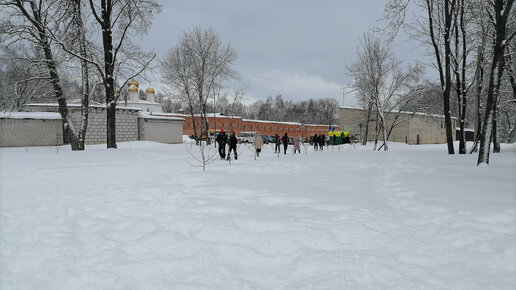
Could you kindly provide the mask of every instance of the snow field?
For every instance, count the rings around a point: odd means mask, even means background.
[[[226,161],[216,160],[204,171],[187,163],[194,163],[187,150],[197,154],[195,147],[188,144],[168,145],[148,142],[119,143],[119,149],[107,150],[104,145],[90,146],[83,152],[71,152],[68,147],[0,148],[0,289],[510,289],[516,287],[516,163],[514,146],[503,147],[503,153],[492,155],[490,167],[475,167],[476,155],[447,156],[444,145],[409,146],[402,144],[391,144],[389,152],[375,152],[369,148],[345,146],[319,152],[302,148],[301,154],[275,155],[270,144],[256,161],[249,145],[239,145],[239,160]]]

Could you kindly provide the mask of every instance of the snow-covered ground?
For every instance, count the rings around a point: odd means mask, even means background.
[[[184,144],[170,145],[147,142],[118,143],[119,149],[105,149],[105,145],[89,146],[82,152],[71,152],[68,147],[0,148],[0,289],[287,289],[516,289],[516,146],[505,146],[501,154],[492,155],[489,167],[476,167],[476,155],[448,156],[444,145],[418,145],[390,144],[390,152],[376,152],[368,148],[343,146],[332,151],[314,152],[310,149],[299,154],[275,155],[268,146],[256,161],[251,149],[242,144],[239,159],[231,162],[217,160],[208,166],[205,172],[188,164],[194,163]]]

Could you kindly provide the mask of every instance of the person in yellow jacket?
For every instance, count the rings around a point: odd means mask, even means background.
[[[256,155],[258,158],[263,144],[263,140],[260,134],[258,133],[255,134],[252,145],[255,147],[256,153]]]

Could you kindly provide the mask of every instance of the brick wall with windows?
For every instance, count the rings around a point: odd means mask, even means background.
[[[329,125],[313,124],[303,124],[295,122],[283,122],[243,119],[240,117],[234,117],[219,115],[215,116],[208,114],[208,119],[210,130],[218,132],[222,129],[227,132],[235,131],[235,135],[243,131],[250,132],[259,132],[260,134],[272,136],[276,134],[282,136],[285,132],[290,136],[295,136],[299,135],[303,137],[309,137],[316,134],[328,134]],[[191,115],[183,114],[166,114],[152,113],[156,116],[172,116],[184,118],[186,120],[183,124],[183,134],[188,135],[194,135],[193,124]],[[197,134],[200,134],[200,118],[197,114],[194,118],[198,130]],[[340,130],[339,126],[333,125],[336,130]]]

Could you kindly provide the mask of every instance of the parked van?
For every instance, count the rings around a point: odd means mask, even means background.
[[[252,143],[254,138],[257,133],[258,132],[241,132],[237,135],[237,139],[239,143]]]

